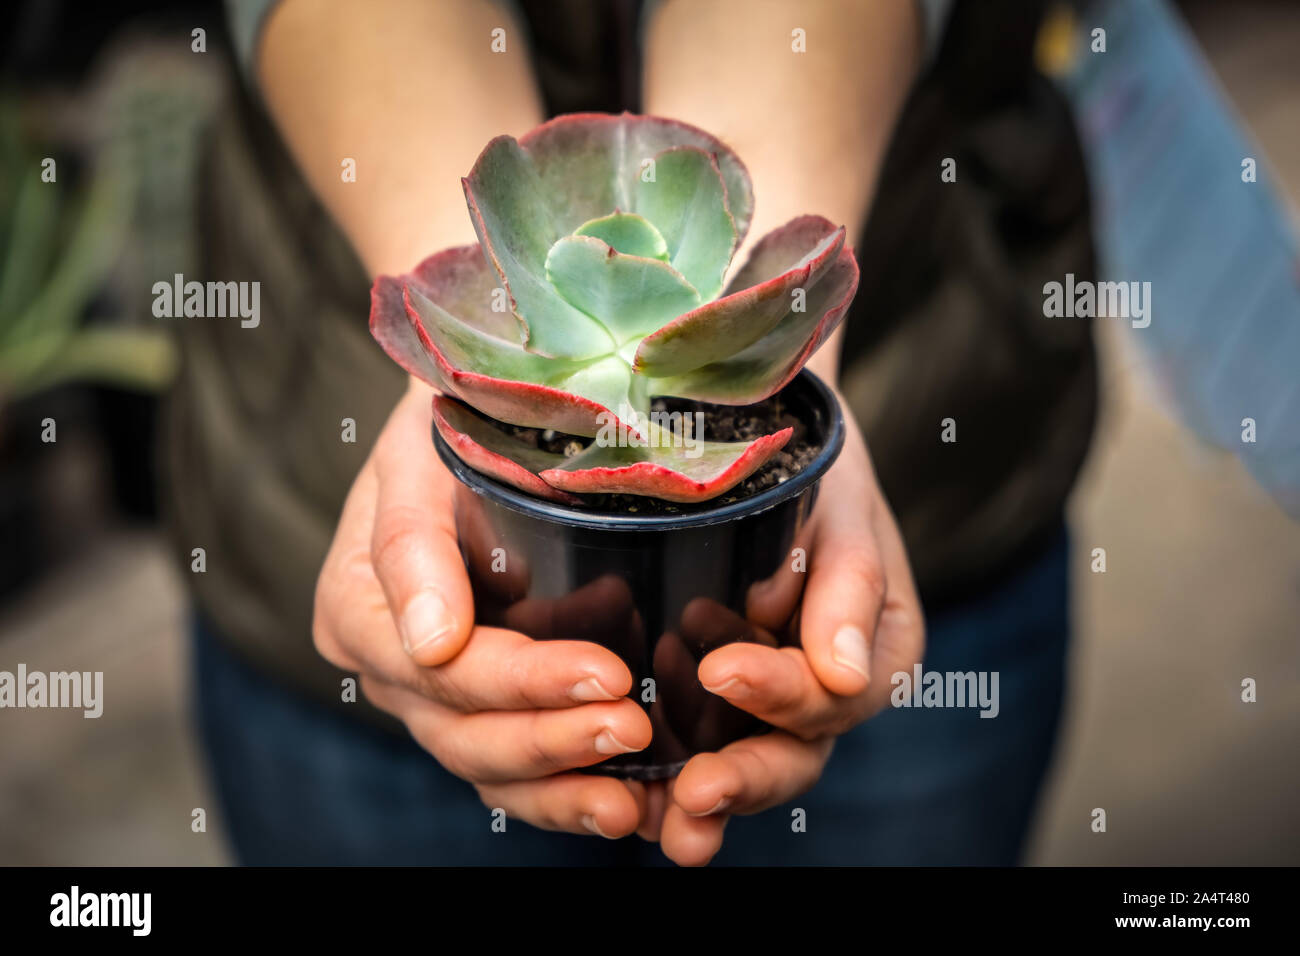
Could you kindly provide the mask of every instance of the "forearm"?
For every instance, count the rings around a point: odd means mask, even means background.
[[[755,214],[745,247],[772,229],[803,213],[815,213],[846,226],[851,245],[867,211],[893,125],[915,74],[921,52],[920,17],[911,0],[814,0],[755,2],[751,0],[711,0],[707,3],[664,0],[647,29],[645,111],[681,119],[711,131],[733,147],[748,167],[755,190]],[[838,365],[839,333],[809,363],[814,370],[833,381]],[[792,30],[803,29],[806,52],[794,52]]]
[[[521,134],[541,121],[542,112],[521,32],[505,10],[485,0],[372,0],[364,5],[342,0],[283,0],[268,18],[259,51],[256,73],[266,102],[303,173],[350,240],[371,274],[403,272],[439,248],[475,241],[459,183],[488,139],[502,133]],[[505,28],[506,52],[492,52],[492,30]],[[342,162],[355,159],[355,182],[344,181]]]

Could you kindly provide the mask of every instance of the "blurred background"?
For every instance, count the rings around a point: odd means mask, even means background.
[[[218,864],[228,861],[220,820],[195,743],[187,701],[187,602],[178,570],[159,532],[155,442],[159,398],[177,371],[176,350],[150,312],[154,279],[187,271],[193,236],[192,188],[203,125],[213,106],[224,61],[191,53],[191,30],[203,26],[210,47],[223,41],[220,4],[168,5],[135,1],[114,4],[12,3],[0,16],[6,63],[0,94],[0,548],[0,669],[103,671],[113,719],[85,720],[77,710],[0,711],[0,864]],[[1126,323],[1098,321],[1103,415],[1084,474],[1072,498],[1076,626],[1066,724],[1028,858],[1035,864],[1297,864],[1300,856],[1300,529],[1230,454],[1205,444],[1180,424]],[[1300,190],[1300,3],[1190,0],[1178,5],[1293,211]],[[55,158],[61,190],[43,189],[27,174],[43,157]],[[1258,681],[1258,703],[1242,704],[1241,683],[1247,676]],[[1095,547],[1108,551],[1107,573],[1089,571]],[[1108,835],[1091,832],[1091,812],[1107,811]],[[193,809],[207,810],[207,831],[191,831]],[[57,422],[57,442],[42,442],[44,419]]]

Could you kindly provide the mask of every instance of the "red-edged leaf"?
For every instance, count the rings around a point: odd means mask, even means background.
[[[540,473],[542,479],[554,487],[573,493],[617,493],[648,496],[681,503],[699,502],[717,497],[747,478],[785,445],[793,433],[793,429],[787,428],[750,442],[728,443],[702,442],[700,457],[688,457],[683,447],[627,448],[594,444],[577,456]]]
[[[452,315],[480,332],[517,345],[523,345],[523,329],[517,318],[505,308],[493,308],[504,296],[497,276],[490,266],[479,244],[448,248],[428,257],[406,278],[408,284]]]
[[[692,146],[679,146],[662,151],[654,157],[656,173],[653,182],[639,176],[633,183],[633,210],[653,223],[665,239],[671,264],[699,293],[701,301],[707,302],[717,297],[723,286],[723,278],[735,250],[737,238],[735,223],[727,207],[727,191],[716,156]]]
[[[389,356],[409,373],[437,387],[446,388],[435,361],[422,342],[419,331],[412,323],[405,307],[405,288],[412,287],[466,324],[488,335],[512,342],[521,341],[521,329],[513,314],[492,310],[493,296],[497,289],[496,277],[487,264],[478,244],[445,249],[426,258],[412,272],[398,276],[378,276],[371,289],[370,331]]]
[[[578,499],[549,485],[538,476],[537,472],[563,463],[564,456],[540,450],[514,439],[485,421],[460,402],[441,396],[433,398],[433,418],[440,434],[460,459],[472,468],[528,493],[547,499],[574,504]]]
[[[733,356],[680,375],[656,379],[651,384],[652,394],[677,396],[707,402],[734,405],[751,404],[765,399],[787,385],[839,324],[852,301],[858,282],[858,266],[851,250],[843,246],[832,265],[806,296],[804,312],[788,312],[766,336]]]
[[[491,418],[523,427],[549,428],[575,435],[595,436],[608,421],[618,428],[629,428],[619,414],[621,404],[636,409],[646,400],[634,401],[631,396],[636,386],[626,362],[612,356],[587,365],[566,364],[556,381],[576,384],[578,390],[572,391],[549,384],[501,378],[462,368],[453,360],[460,355],[449,347],[450,341],[444,334],[451,325],[435,325],[432,335],[418,309],[431,306],[426,300],[418,306],[408,290],[406,301],[410,323],[436,366],[444,388]],[[597,392],[612,396],[608,406],[585,396],[580,392]]]
[[[404,370],[425,382],[439,388],[447,387],[435,361],[424,346],[407,315],[404,301],[405,277],[378,276],[372,287],[369,326],[372,335],[390,357]]]
[[[525,346],[531,351],[554,357],[583,359],[607,354],[617,347],[602,326],[563,299],[546,279],[545,259],[552,244],[573,230],[558,226],[552,199],[525,151],[511,136],[498,136],[485,147],[462,184],[473,224],[486,255],[508,296],[512,310],[523,326]]]
[[[844,244],[845,229],[819,216],[801,216],[768,233],[754,248],[749,260],[730,282],[725,296],[682,315],[645,338],[636,351],[635,368],[638,373],[658,377],[675,376],[733,356],[770,332],[791,311],[795,290],[802,289],[806,299],[837,259]]]

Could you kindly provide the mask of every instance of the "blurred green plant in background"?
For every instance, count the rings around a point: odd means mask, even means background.
[[[145,37],[126,37],[111,49],[84,90],[62,100],[0,96],[0,406],[69,383],[103,385],[141,392],[161,392],[178,371],[178,353],[166,329],[150,313],[152,283],[190,270],[194,257],[193,186],[204,128],[216,99],[217,83],[205,59],[177,51],[176,45]],[[56,182],[42,181],[44,158],[57,158]]]
[[[112,321],[85,322],[87,311],[120,256],[139,188],[138,174],[120,144],[111,145],[89,164],[82,182],[70,191],[61,181],[45,182],[42,178],[42,155],[23,139],[18,107],[12,100],[0,104],[0,357],[0,401],[11,401],[69,381],[86,381],[152,391],[165,387],[176,371],[176,352],[165,332]]]

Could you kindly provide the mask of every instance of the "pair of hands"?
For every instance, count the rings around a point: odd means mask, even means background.
[[[727,819],[785,803],[817,783],[836,738],[888,704],[891,675],[920,661],[924,643],[922,614],[902,542],[857,428],[849,427],[844,451],[825,477],[810,524],[807,573],[773,579],[769,587],[803,586],[798,648],[736,642],[716,649],[699,662],[698,677],[705,688],[778,729],[691,759],[675,779],[647,784],[569,771],[650,745],[651,721],[630,694],[634,678],[618,655],[593,643],[569,640],[536,641],[518,632],[474,624],[472,594],[458,544],[452,505],[455,479],[442,465],[431,443],[430,389],[414,384],[395,408],[348,496],[316,590],[313,636],[318,651],[335,666],[359,674],[361,689],[374,704],[403,722],[417,742],[449,771],[473,784],[485,805],[545,829],[618,838],[638,833],[680,865],[706,864],[720,849]],[[766,598],[759,589],[748,601],[760,609]]]

